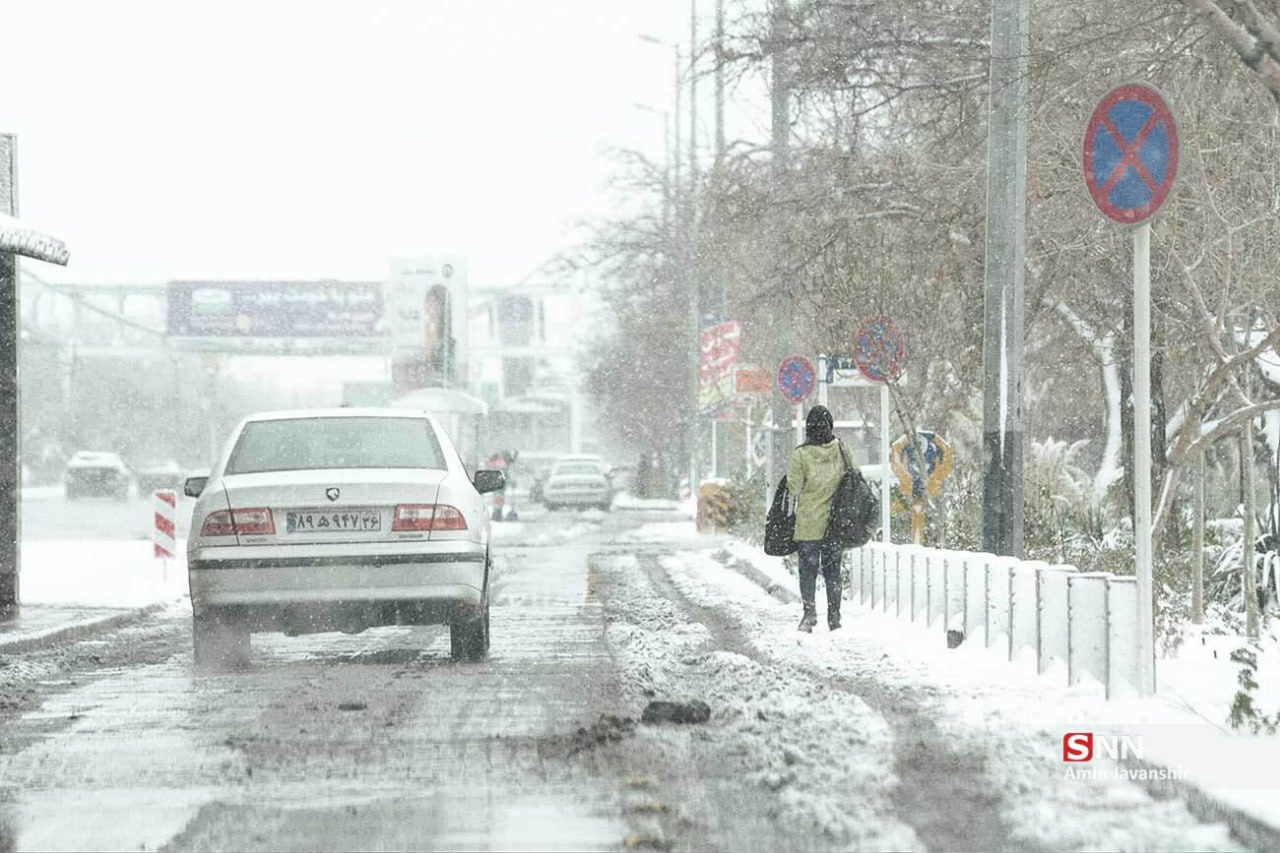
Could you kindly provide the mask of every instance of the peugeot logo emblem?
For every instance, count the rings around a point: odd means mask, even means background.
[[[340,490],[336,487],[331,487],[326,490],[325,495],[331,502],[337,500],[340,496]]]

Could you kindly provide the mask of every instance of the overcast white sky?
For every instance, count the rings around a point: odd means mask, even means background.
[[[21,215],[67,240],[73,260],[66,270],[35,263],[31,271],[54,281],[159,282],[174,278],[384,278],[393,253],[467,254],[473,284],[506,284],[520,279],[569,241],[572,223],[603,210],[607,146],[647,146],[655,156],[661,145],[662,119],[635,109],[636,102],[671,107],[672,50],[640,41],[641,32],[673,41],[688,40],[688,0],[227,0],[197,4],[172,0],[13,0],[3,5],[6,36],[0,49],[0,131],[18,133]],[[702,15],[711,20],[712,0],[701,0]]]

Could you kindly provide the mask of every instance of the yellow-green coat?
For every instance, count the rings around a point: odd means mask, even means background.
[[[795,531],[793,537],[796,542],[821,540],[826,532],[833,497],[845,470],[840,455],[840,443],[834,440],[824,445],[801,445],[791,453],[787,475],[787,485],[792,498],[797,501]],[[852,454],[845,450],[850,465],[854,464]]]

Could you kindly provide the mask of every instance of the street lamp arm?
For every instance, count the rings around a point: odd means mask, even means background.
[[[10,253],[65,266],[69,259],[69,251],[62,241],[24,225],[20,220],[6,214],[0,213],[0,252]]]

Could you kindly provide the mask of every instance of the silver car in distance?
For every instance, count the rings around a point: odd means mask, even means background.
[[[489,643],[490,526],[481,493],[503,488],[503,472],[480,469],[472,481],[448,435],[429,413],[403,409],[344,408],[263,413],[242,420],[209,477],[192,476],[183,491],[196,500],[187,550],[196,666],[203,668],[246,664],[251,632],[282,631],[289,635],[338,630],[353,633],[375,626],[449,624],[453,660],[478,660],[487,654]]]

